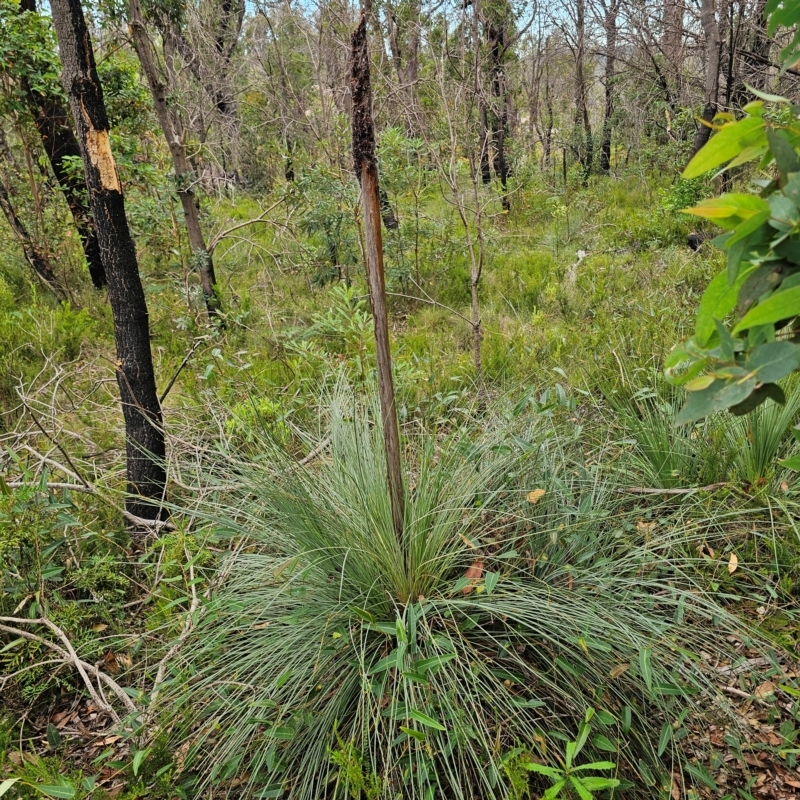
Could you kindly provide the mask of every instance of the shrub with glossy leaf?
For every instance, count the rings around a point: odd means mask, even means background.
[[[240,488],[227,496],[238,522],[225,523],[225,507],[204,511],[224,525],[250,527],[250,545],[229,556],[225,581],[198,626],[162,702],[181,720],[188,770],[196,776],[195,794],[210,783],[255,797],[322,798],[495,798],[540,796],[547,777],[525,768],[532,763],[563,770],[569,744],[592,708],[592,731],[586,735],[581,758],[588,763],[613,761],[628,797],[653,798],[682,762],[679,741],[688,734],[684,723],[720,722],[735,736],[724,695],[715,687],[716,666],[737,660],[734,635],[742,626],[695,585],[671,553],[702,535],[649,525],[644,536],[625,520],[619,497],[597,468],[585,466],[547,438],[551,428],[543,418],[478,442],[427,442],[409,457],[405,528],[400,541],[393,532],[379,431],[366,410],[345,392],[333,402],[330,455],[320,468],[298,467],[266,441],[263,461],[236,463],[223,459],[216,471]]]

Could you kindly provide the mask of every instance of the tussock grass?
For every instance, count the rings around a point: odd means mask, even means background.
[[[630,797],[652,797],[686,766],[687,787],[699,769],[687,764],[680,741],[692,726],[715,721],[736,737],[736,721],[719,686],[717,667],[737,662],[748,634],[743,625],[699,586],[694,568],[706,531],[697,524],[659,524],[617,491],[619,472],[584,463],[578,443],[556,438],[552,421],[540,414],[514,426],[499,417],[485,437],[409,443],[405,529],[400,541],[393,532],[381,445],[373,410],[340,386],[329,407],[330,451],[319,467],[297,467],[269,437],[262,437],[263,455],[243,462],[224,455],[213,468],[238,486],[239,496],[204,512],[225,528],[227,504],[238,509],[239,526],[250,527],[249,545],[228,558],[225,581],[198,626],[163,700],[169,702],[196,785],[258,797],[491,798],[538,796],[525,763],[558,765],[590,707],[596,712],[584,760],[613,760]]]

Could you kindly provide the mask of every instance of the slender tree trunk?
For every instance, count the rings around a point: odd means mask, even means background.
[[[510,211],[510,201],[508,195],[508,181],[509,173],[506,155],[506,140],[508,136],[508,100],[505,71],[503,61],[505,54],[505,33],[503,25],[489,26],[489,39],[492,64],[492,90],[495,107],[493,111],[494,168],[495,174],[500,180],[502,192],[501,204],[505,211]]]
[[[110,142],[108,120],[88,29],[79,0],[51,0],[51,8],[63,66],[62,79],[76,125],[90,201],[104,263],[113,318],[117,355],[117,376],[125,423],[128,486],[127,511],[135,517],[151,520],[165,515],[162,503],[166,492],[165,445],[161,408],[157,395],[150,343],[147,305],[139,273],[135,247],[127,221],[123,194]]]
[[[680,88],[683,65],[683,50],[682,46],[683,34],[683,19],[684,13],[683,0],[665,0],[664,6],[662,48],[667,62],[675,78],[676,93],[680,96]]]
[[[757,0],[751,17],[752,35],[751,52],[747,61],[752,65],[752,84],[757,90],[766,91],[769,87],[769,71],[765,64],[769,63],[771,44],[770,38],[767,34],[766,4],[768,0]]]
[[[218,316],[220,305],[212,257],[207,247],[201,226],[198,202],[192,188],[195,173],[187,157],[182,126],[179,117],[168,107],[166,86],[160,79],[154,51],[148,35],[139,0],[130,0],[130,29],[136,51],[151,92],[157,117],[172,158],[178,196],[181,202],[193,264],[198,270],[207,310],[210,320]]]
[[[606,38],[605,67],[605,84],[604,88],[605,100],[605,105],[600,152],[600,170],[607,175],[610,171],[611,150],[612,142],[612,119],[614,112],[614,79],[616,55],[618,0],[611,0],[606,9],[604,25]]]
[[[588,179],[592,169],[593,157],[593,143],[588,110],[585,75],[585,49],[586,45],[585,22],[585,0],[576,0],[576,17],[575,78],[575,127],[577,143],[577,149],[584,173],[584,184]],[[580,134],[581,128],[583,132],[584,142],[580,144]]]
[[[398,537],[402,537],[404,528],[404,496],[398,423],[394,392],[384,274],[381,228],[381,210],[374,127],[371,113],[372,99],[367,34],[367,14],[362,12],[361,20],[351,37],[351,51],[352,140],[355,171],[360,180],[365,238],[365,250],[368,284],[373,317],[381,411],[393,524]]]
[[[10,197],[4,185],[0,181],[0,207],[12,231],[20,243],[26,260],[35,273],[60,301],[64,300],[63,290],[57,279],[47,256],[32,239],[27,229],[17,215]]]
[[[80,157],[80,149],[70,124],[68,113],[57,96],[33,90],[24,76],[21,81],[21,88],[54,174],[74,220],[83,249],[91,279],[96,288],[104,288],[106,280],[97,237],[89,210],[84,199],[86,192],[84,179],[66,166],[68,157]],[[36,0],[20,0],[20,12],[36,13]]]
[[[419,6],[415,2],[411,7],[407,46],[403,47],[402,33],[396,12],[393,8],[387,7],[385,13],[388,43],[399,86],[399,93],[402,99],[408,137],[418,136],[418,113],[416,95],[418,72],[419,42]]]
[[[721,50],[721,37],[718,22],[716,17],[714,0],[701,0],[701,21],[706,41],[706,70],[704,94],[704,106],[701,119],[708,124],[700,124],[697,129],[694,140],[691,156],[693,156],[703,147],[710,137],[711,130],[709,126],[717,112]]]

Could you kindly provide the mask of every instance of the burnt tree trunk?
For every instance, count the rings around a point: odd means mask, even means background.
[[[492,127],[494,146],[494,172],[501,182],[502,196],[501,201],[504,211],[510,211],[510,201],[508,195],[508,182],[509,172],[506,154],[506,140],[508,136],[508,102],[505,71],[503,62],[505,55],[505,32],[503,24],[489,26],[488,34],[490,54],[492,66],[492,90],[494,105],[492,120]]]
[[[93,285],[97,288],[102,288],[106,285],[105,271],[101,257],[99,243],[89,209],[85,201],[86,187],[83,179],[67,168],[67,160],[71,157],[80,157],[80,149],[70,123],[69,117],[58,96],[34,91],[26,77],[22,77],[21,86],[28,109],[32,116],[55,177],[72,215],[79,235]],[[20,0],[20,13],[36,13],[36,0]]]
[[[360,183],[365,237],[366,267],[374,326],[379,391],[389,490],[394,529],[398,537],[402,537],[404,526],[404,500],[399,433],[393,381],[385,287],[381,227],[381,209],[374,126],[371,111],[372,99],[367,34],[367,16],[362,13],[361,19],[351,38],[351,71],[350,84],[352,103],[352,141],[355,171]]]
[[[194,171],[187,157],[181,120],[168,106],[166,86],[161,80],[153,49],[146,28],[139,0],[130,0],[130,28],[135,48],[152,96],[157,117],[171,155],[175,174],[176,188],[182,207],[192,257],[191,261],[198,271],[209,319],[217,318],[221,306],[218,294],[212,256],[207,247],[201,226],[198,202],[192,188]]]
[[[704,93],[704,106],[700,122],[696,132],[690,157],[694,156],[707,142],[711,133],[710,125],[717,112],[721,53],[721,38],[719,26],[716,16],[714,0],[702,0],[701,7],[701,21],[706,41],[706,71]]]
[[[64,299],[62,288],[57,279],[47,256],[32,239],[27,229],[18,216],[4,185],[0,181],[0,207],[12,231],[20,243],[26,260],[36,274],[62,303]]]
[[[125,424],[128,487],[127,512],[134,517],[151,520],[163,517],[163,501],[166,489],[165,446],[161,407],[157,396],[150,343],[147,305],[139,273],[135,247],[126,218],[124,199],[115,161],[111,150],[107,115],[89,34],[79,0],[51,0],[51,8],[63,66],[62,79],[72,112],[84,165],[86,182],[106,273],[117,351],[117,376]]]

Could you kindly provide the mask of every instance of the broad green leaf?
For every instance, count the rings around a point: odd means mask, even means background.
[[[710,789],[714,791],[720,791],[716,783],[707,768],[700,764],[694,764],[687,762],[684,766],[688,772],[698,779]]]
[[[737,225],[734,230],[733,235],[728,242],[729,247],[734,245],[748,237],[770,220],[770,210],[763,210]]]
[[[681,176],[685,179],[698,177],[714,169],[736,157],[745,147],[753,145],[761,138],[765,138],[765,124],[763,118],[756,116],[748,116],[737,122],[726,125],[714,135],[707,143],[691,160]]]
[[[150,748],[144,748],[146,749],[139,750],[135,753],[132,764],[132,771],[134,776],[137,776],[143,760],[146,758],[150,751]]]
[[[736,310],[738,315],[742,316],[760,299],[765,295],[774,291],[792,276],[798,272],[798,267],[783,261],[769,262],[753,269],[748,272],[738,292]]]
[[[59,798],[63,800],[70,800],[75,797],[76,791],[73,787],[65,785],[36,785],[35,787],[38,791],[46,796],[54,798]]]
[[[800,286],[775,293],[763,302],[753,307],[735,327],[732,332],[734,335],[744,330],[760,325],[771,324],[790,319],[800,314]]]
[[[492,594],[498,583],[500,575],[496,572],[486,572],[484,582],[487,594]]]
[[[0,782],[0,797],[6,794],[13,785],[21,779],[18,778],[10,778]]]
[[[702,201],[692,208],[684,209],[684,213],[695,215],[710,220],[723,227],[733,228],[755,216],[761,217],[759,224],[769,217],[770,211],[770,205],[764,200],[756,195],[737,193],[728,193],[716,198],[712,198]]]
[[[531,762],[525,765],[526,769],[532,772],[545,775],[555,780],[559,779],[564,774],[561,770],[534,762]]]
[[[561,779],[556,783],[548,789],[545,792],[542,796],[542,800],[552,800],[558,796],[566,784],[566,779]]]
[[[616,768],[616,763],[609,761],[598,761],[589,763],[573,768],[574,772],[585,770],[610,770]]]
[[[796,172],[788,175],[789,179],[783,188],[783,194],[792,202],[797,206],[800,206],[800,172]]]
[[[444,731],[446,730],[445,726],[441,724],[438,720],[422,712],[415,709],[409,709],[408,716],[421,724],[434,729]]]
[[[580,779],[574,776],[570,776],[570,782],[581,800],[593,800],[592,793],[584,787]]]
[[[46,736],[49,746],[54,750],[61,746],[63,740],[61,735],[56,726],[51,723],[48,723],[46,731]]]
[[[668,721],[663,724],[660,735],[657,752],[658,756],[661,757],[665,751],[672,737],[672,724]]]
[[[422,673],[441,666],[445,663],[456,658],[458,654],[454,653],[449,653],[441,655],[419,660],[413,666],[414,671]]]
[[[414,738],[420,741],[425,741],[427,737],[424,732],[418,731],[414,729],[402,726],[400,726],[401,731]]]
[[[398,667],[398,651],[394,650],[390,655],[383,658],[378,661],[369,669],[367,674],[371,675],[386,671]]]
[[[769,197],[768,201],[771,211],[769,221],[769,225],[782,233],[787,233],[793,230],[800,220],[800,212],[794,202],[784,195],[780,193],[774,193]]]
[[[701,347],[705,346],[715,329],[714,320],[723,320],[736,304],[738,293],[738,288],[729,284],[727,273],[723,271],[713,278],[706,289],[701,299],[696,320],[695,337],[697,344]]]
[[[715,378],[713,375],[704,375],[693,379],[685,384],[685,389],[690,392],[703,390],[709,387],[714,382]]]
[[[690,393],[687,402],[677,416],[674,423],[676,427],[693,422],[714,413],[738,404],[745,400],[757,386],[756,378],[748,378],[732,381],[717,379],[705,390]]]
[[[769,399],[780,405],[785,405],[786,399],[784,392],[778,384],[768,383],[758,387],[750,396],[740,403],[732,406],[728,409],[731,414],[738,416],[745,415]]]
[[[800,159],[791,144],[785,131],[779,128],[771,127],[766,130],[767,139],[776,164],[784,180],[788,173],[800,171]]]
[[[565,753],[565,764],[567,769],[570,769],[572,765],[572,761],[576,753],[576,742],[570,742],[566,744]]]
[[[748,92],[761,99],[773,103],[791,104],[791,101],[786,98],[779,95],[771,94],[762,91],[755,88],[750,85],[745,83]]]
[[[800,346],[787,341],[777,341],[766,343],[758,346],[751,352],[744,365],[746,369],[753,372],[759,383],[773,383],[780,380],[800,366]]]
[[[584,787],[590,791],[603,791],[601,790],[616,788],[620,783],[619,779],[608,778],[597,776],[591,776],[587,777],[581,777],[580,780]]]
[[[641,676],[647,686],[648,690],[652,690],[652,670],[651,666],[652,650],[648,648],[640,651],[639,654],[639,668]]]
[[[800,454],[781,461],[780,460],[779,465],[787,469],[796,471],[800,471]]]

